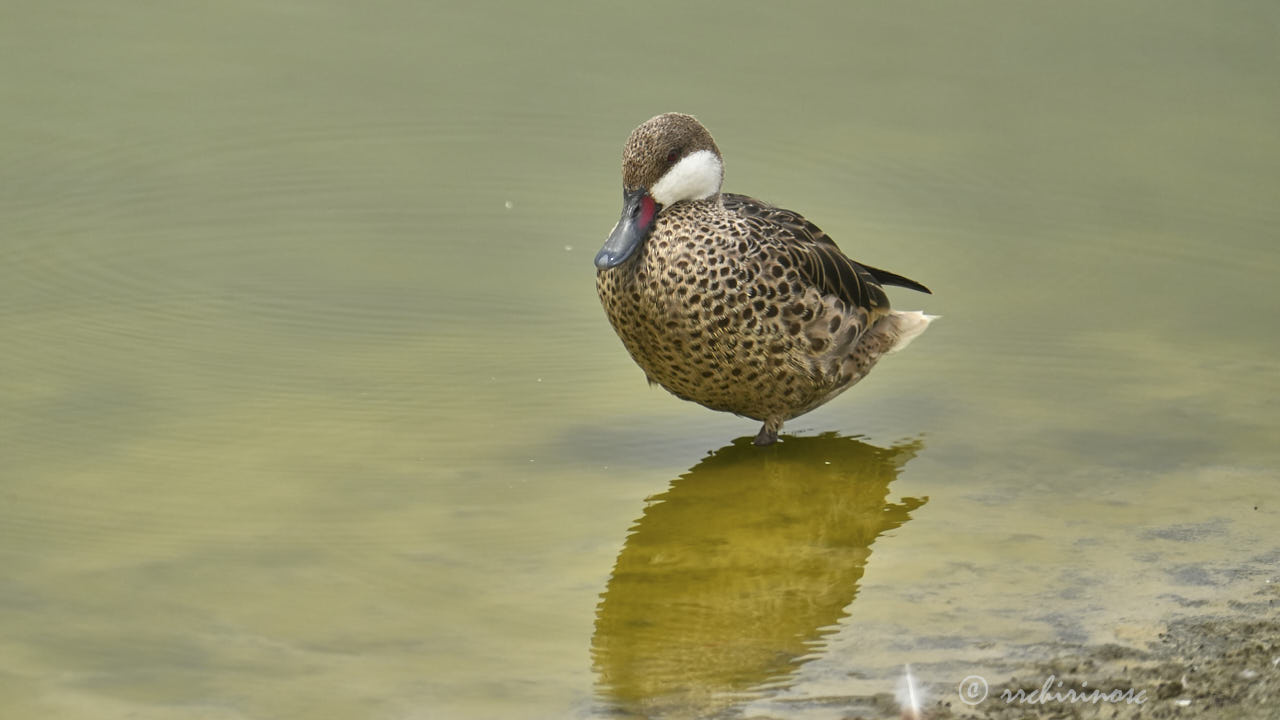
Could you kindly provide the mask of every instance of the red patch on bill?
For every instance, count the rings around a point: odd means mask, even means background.
[[[646,194],[641,201],[641,212],[637,223],[640,228],[647,228],[653,220],[655,213],[656,204],[652,196]]]

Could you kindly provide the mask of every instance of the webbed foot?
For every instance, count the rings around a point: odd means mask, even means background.
[[[757,435],[753,440],[753,444],[757,446],[767,446],[777,442],[777,434],[781,424],[776,425],[772,422],[766,421]]]

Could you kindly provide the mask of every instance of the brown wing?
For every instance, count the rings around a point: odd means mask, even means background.
[[[897,285],[928,293],[926,286],[901,276],[858,263],[848,258],[825,232],[798,214],[743,195],[722,194],[726,209],[741,217],[758,232],[760,237],[776,237],[782,240],[781,249],[785,250],[802,276],[825,294],[833,294],[855,306],[871,309],[886,308],[890,305],[881,284]]]

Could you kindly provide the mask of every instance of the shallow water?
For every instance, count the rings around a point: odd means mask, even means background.
[[[1280,266],[1279,14],[1272,4],[896,5],[710,8],[320,3],[30,5],[7,13],[0,53],[0,448],[0,716],[75,718],[340,718],[682,716],[829,718],[853,712],[843,698],[889,692],[906,662],[938,696],[1007,657],[1034,657],[1059,643],[1142,642],[1180,612],[1218,608],[1278,574],[1280,400],[1275,277]],[[758,428],[649,389],[605,321],[594,294],[592,256],[619,212],[618,152],[632,126],[667,109],[699,114],[726,153],[727,187],[803,211],[854,257],[925,282],[934,296],[892,290],[895,305],[944,316],[925,335],[836,402],[788,424],[783,444],[763,451],[744,443]]]

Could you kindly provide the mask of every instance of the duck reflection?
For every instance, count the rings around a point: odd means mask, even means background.
[[[875,538],[903,524],[926,499],[905,498],[897,503],[887,502],[889,484],[923,445],[918,439],[884,449],[832,433],[816,437],[794,438],[762,451],[745,437],[713,453],[673,482],[667,491],[652,498],[624,544],[598,608],[592,650],[601,692],[620,715],[710,715],[732,703],[735,695],[784,680],[817,651],[854,598]]]

